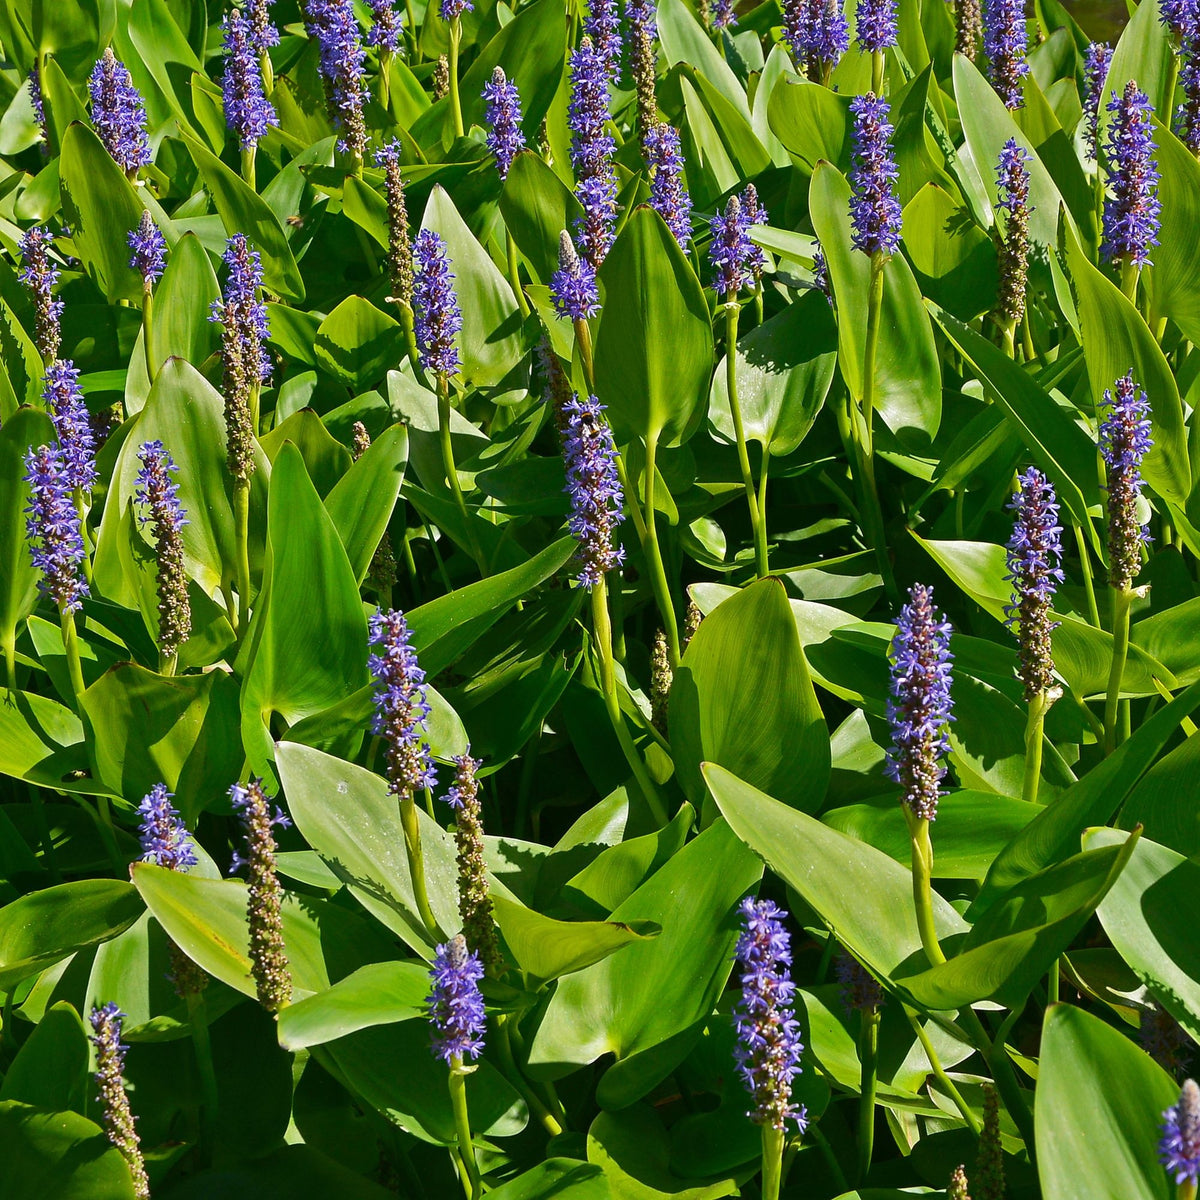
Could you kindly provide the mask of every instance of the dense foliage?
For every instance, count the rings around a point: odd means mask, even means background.
[[[1188,1078],[1200,1033],[1200,734],[1200,351],[1200,9],[1190,0],[1140,0],[1114,47],[1092,42],[1058,0],[698,0],[302,0],[4,0],[0,14],[0,595],[0,1195],[26,1200],[146,1198],[617,1200],[718,1197],[1194,1200],[1200,1163],[1200,1091]]]

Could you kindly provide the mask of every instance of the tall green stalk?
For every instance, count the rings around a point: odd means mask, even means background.
[[[644,515],[646,535],[642,546],[650,569],[652,586],[663,618],[668,642],[668,656],[673,669],[679,665],[681,654],[676,618],[657,534],[655,503],[657,437],[652,437],[647,440],[644,486]]]
[[[762,1128],[762,1200],[778,1200],[782,1183],[783,1170],[784,1132],[765,1124]]]
[[[1130,610],[1135,591],[1131,589],[1111,587],[1113,649],[1106,695],[1104,717],[1104,752],[1109,755],[1115,747],[1117,742],[1118,703],[1128,652],[1130,628]]]
[[[858,454],[863,517],[887,594],[894,599],[898,597],[886,546],[884,521],[875,478],[873,432],[876,370],[886,257],[877,251],[871,259],[867,322],[865,335],[861,409],[858,420],[854,424]]]
[[[904,810],[910,833],[911,862],[912,866],[914,909],[923,947],[931,966],[936,966],[946,962],[938,939],[932,904],[932,877],[933,851],[930,836],[930,821],[926,818],[917,818],[906,805]]]
[[[405,846],[414,897],[418,912],[430,941],[437,941],[440,933],[429,902],[419,820],[414,797],[410,788],[399,796],[400,815],[405,837]]]
[[[61,632],[73,695],[73,706],[77,714],[81,712],[81,699],[85,686],[82,671],[80,652],[74,614],[68,611],[61,611],[60,616]]]
[[[455,137],[463,137],[465,132],[459,89],[459,54],[461,39],[461,18],[456,16],[451,20],[449,28],[449,93],[451,104]]]
[[[1022,799],[1033,803],[1037,800],[1043,753],[1043,745],[1045,717],[1053,704],[1061,695],[1061,689],[1055,688],[1049,691],[1040,691],[1028,704],[1024,743],[1025,747],[1025,763],[1022,794]]]
[[[437,375],[437,386],[439,429],[439,439],[444,471],[455,502],[463,521],[469,551],[476,562],[481,574],[485,573],[483,557],[475,536],[475,531],[458,476],[452,442],[448,375],[441,371]]]
[[[464,1191],[468,1200],[480,1200],[483,1190],[479,1169],[476,1161],[471,1133],[465,1085],[467,1070],[464,1066],[461,1055],[454,1055],[450,1063],[449,1086],[455,1125],[458,1149],[465,1176]]]
[[[865,1181],[870,1171],[873,1151],[878,1069],[878,1036],[881,1018],[878,1007],[862,1009],[858,1043],[861,1072],[859,1111],[857,1180],[860,1185]]]
[[[202,992],[189,991],[186,996],[188,1017],[200,1084],[201,1100],[199,1155],[202,1165],[208,1165],[211,1161],[213,1142],[218,1113],[218,1089],[211,1048],[205,999]]]
[[[152,357],[151,344],[153,325],[153,294],[151,281],[146,280],[143,292],[142,323],[144,350],[144,356],[148,382],[153,385],[155,374]]]
[[[251,582],[249,560],[249,500],[250,482],[248,478],[237,478],[234,482],[233,507],[235,520],[235,566],[238,595],[238,607],[237,628],[239,636],[243,636],[248,625],[249,615]]]
[[[736,368],[737,358],[737,334],[739,310],[737,303],[731,301],[725,305],[726,357],[726,382],[737,448],[738,459],[748,506],[755,547],[756,570],[759,577],[765,577],[768,572],[766,532],[759,508],[755,484],[749,460],[747,444],[737,388]]]

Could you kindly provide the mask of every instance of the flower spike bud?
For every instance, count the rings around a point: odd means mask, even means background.
[[[1006,211],[1007,217],[1003,238],[997,232],[1000,281],[996,311],[1004,321],[1019,324],[1025,315],[1029,249],[1029,217],[1034,208],[1029,202],[1030,175],[1025,164],[1033,160],[1011,137],[1001,150],[997,169],[998,197],[996,208]]]
[[[82,391],[79,385],[79,372],[70,359],[57,359],[46,368],[42,397],[53,422],[66,472],[65,480],[69,486],[81,493],[90,492],[98,477],[95,461],[95,439]]]
[[[488,973],[497,974],[504,968],[497,937],[484,857],[484,834],[478,782],[476,775],[481,763],[470,756],[469,749],[467,753],[454,759],[456,770],[455,782],[446,795],[445,800],[455,812],[455,837],[456,841],[460,916],[467,945],[479,958]]]
[[[568,232],[564,230],[560,235],[558,270],[553,273],[550,286],[553,303],[559,316],[572,321],[587,319],[597,314],[601,310],[595,268],[578,254]]]
[[[745,286],[750,269],[753,247],[747,232],[748,227],[740,198],[736,194],[729,197],[724,212],[718,211],[710,220],[710,242],[709,257],[713,272],[713,287],[727,304],[735,302],[739,291]]]
[[[251,39],[256,50],[261,54],[265,54],[269,48],[278,44],[280,39],[278,31],[270,20],[269,8],[274,4],[276,0],[247,0],[246,10]]]
[[[898,249],[901,235],[902,211],[894,186],[899,176],[891,143],[893,128],[889,120],[890,109],[887,102],[869,91],[851,101],[850,109],[853,119],[854,161],[850,177],[853,194],[850,207],[853,246],[869,255],[891,255]]]
[[[420,739],[431,710],[426,698],[425,675],[410,644],[411,635],[403,613],[393,610],[375,613],[369,620],[369,641],[373,649],[368,658],[368,668],[376,686],[375,709],[371,730],[385,743],[389,791],[398,797],[411,796],[416,790],[435,787],[436,775],[428,745]]]
[[[483,999],[478,985],[485,972],[479,956],[469,950],[465,937],[460,932],[446,943],[438,945],[431,971],[432,988],[427,1000],[432,1031],[432,1052],[455,1070],[461,1070],[464,1058],[477,1059],[483,1050],[486,1019]]]
[[[650,204],[660,215],[671,231],[680,249],[687,253],[691,242],[691,219],[692,203],[683,179],[684,164],[679,133],[667,123],[657,123],[649,128],[645,136],[644,151],[646,162],[652,173]]]
[[[613,241],[617,204],[617,178],[612,159],[616,144],[606,128],[609,118],[609,93],[606,61],[587,36],[570,58],[571,95],[568,111],[568,122],[572,135],[570,154],[576,180],[576,195],[584,212],[576,226],[581,253],[597,270]]]
[[[1105,152],[1108,168],[1108,194],[1104,202],[1102,256],[1118,264],[1130,263],[1139,268],[1151,265],[1150,248],[1158,244],[1160,204],[1158,193],[1159,173],[1155,159],[1152,120],[1153,110],[1148,97],[1130,80],[1119,97],[1114,91],[1106,108],[1112,115]]]
[[[123,1077],[126,1047],[121,1041],[122,1023],[125,1015],[114,1002],[92,1008],[89,1019],[93,1032],[91,1038],[96,1054],[95,1078],[107,1137],[126,1162],[133,1182],[133,1193],[137,1200],[149,1200],[150,1188],[140,1144]]]
[[[810,70],[820,73],[824,79],[849,48],[849,37],[848,24],[839,0],[815,0],[815,13],[812,24],[812,44],[810,54]]]
[[[35,61],[31,66],[27,79],[27,83],[31,107],[41,136],[43,153],[47,152],[46,147],[49,142],[49,135],[38,63]]]
[[[638,126],[644,149],[646,136],[657,123],[656,72],[656,57],[654,41],[657,32],[654,0],[626,0],[625,13],[630,32],[629,41],[631,48],[630,72],[634,81],[637,100]]]
[[[508,81],[502,68],[496,65],[489,82],[483,87],[482,98],[487,101],[486,118],[489,128],[487,139],[488,150],[494,155],[501,180],[506,180],[511,166],[517,155],[527,144],[521,126],[520,98],[516,85]]]
[[[1093,42],[1088,47],[1085,60],[1085,93],[1084,97],[1085,135],[1088,161],[1097,161],[1099,144],[1099,117],[1103,88],[1112,58],[1113,50],[1107,43]]]
[[[954,0],[956,33],[955,52],[962,54],[974,63],[976,59],[979,42],[982,36],[982,15],[979,0]]]
[[[465,13],[474,11],[474,7],[470,0],[440,0],[440,11],[443,21],[448,23],[455,19],[461,18]]]
[[[1181,62],[1178,81],[1183,98],[1175,113],[1175,128],[1180,139],[1194,155],[1200,155],[1200,19],[1197,19],[1197,27],[1184,43],[1180,52]]]
[[[147,293],[162,275],[165,268],[166,243],[149,210],[144,210],[137,228],[128,232],[127,239],[131,253],[129,266],[142,276],[144,289]]]
[[[1024,0],[985,0],[984,17],[984,49],[988,58],[989,80],[1008,109],[1020,108],[1024,103],[1022,81],[1030,69],[1026,60],[1027,38],[1024,10]]]
[[[400,48],[400,41],[403,30],[403,21],[399,12],[395,9],[392,0],[367,0],[372,18],[372,25],[367,35],[367,44],[378,49],[382,52],[396,54]]]
[[[60,321],[65,302],[54,298],[52,290],[61,273],[51,260],[48,253],[51,243],[50,235],[44,228],[33,226],[23,234],[19,244],[22,266],[17,278],[32,292],[35,314],[35,343],[46,366],[56,359],[61,342]]]
[[[615,0],[589,0],[589,13],[584,23],[584,33],[591,39],[604,63],[606,71],[609,76],[615,75],[619,69],[621,44],[620,21]]]
[[[449,87],[450,81],[448,57],[444,54],[439,56],[434,69],[432,80],[433,97],[435,101],[444,98],[449,95]]]
[[[160,440],[143,442],[138,452],[141,469],[138,473],[134,500],[147,511],[138,516],[142,524],[152,524],[157,553],[158,642],[161,653],[167,660],[176,655],[191,633],[191,613],[181,531],[187,523],[186,513],[178,498],[178,486],[170,476],[179,470]]]
[[[92,122],[100,139],[112,157],[127,174],[132,174],[151,161],[152,156],[146,132],[147,119],[144,104],[125,65],[116,59],[110,46],[95,65],[88,83],[92,102]]]
[[[414,282],[414,310],[416,335],[423,369],[431,375],[453,375],[461,369],[461,361],[455,338],[462,328],[462,314],[453,286],[454,275],[450,270],[451,265],[446,244],[440,235],[431,230],[421,229],[415,240],[413,254],[416,270]]]
[[[225,115],[228,127],[237,137],[241,147],[247,149],[255,146],[279,120],[273,105],[266,98],[259,59],[261,48],[255,43],[254,33],[248,20],[235,8],[228,13],[223,22],[223,45],[226,58],[222,82]]]
[[[738,21],[734,6],[734,0],[711,0],[711,20],[712,28],[720,32],[737,26]]]
[[[1106,466],[1108,498],[1108,543],[1111,585],[1119,590],[1129,590],[1141,567],[1141,547],[1150,541],[1149,529],[1138,520],[1137,510],[1144,482],[1141,472],[1142,461],[1152,445],[1150,411],[1145,392],[1136,384],[1131,371],[1116,381],[1113,389],[1105,391],[1103,401],[1105,416],[1099,430],[1099,447]]]
[[[59,447],[43,445],[27,452],[24,460],[26,469],[24,481],[30,485],[31,501],[26,510],[26,536],[33,565],[41,572],[40,591],[54,602],[62,615],[77,611],[89,590],[81,572],[86,553],[82,538],[79,512],[72,500],[68,466]]]
[[[605,408],[593,395],[583,400],[574,397],[566,404],[567,432],[563,447],[567,481],[565,489],[572,507],[567,526],[577,541],[578,584],[589,591],[598,586],[608,572],[624,563],[624,548],[613,544],[616,527],[622,520],[623,492],[618,478],[617,453],[611,429],[602,417]]]
[[[1164,1112],[1159,1151],[1160,1161],[1177,1185],[1190,1185],[1194,1189],[1200,1179],[1200,1089],[1194,1080],[1189,1079],[1183,1084],[1178,1101]]]
[[[959,1165],[952,1173],[947,1192],[947,1200],[971,1200],[968,1188],[968,1182],[964,1165]]]
[[[665,631],[661,629],[656,630],[651,657],[651,724],[661,733],[666,735],[668,728],[668,711],[670,691],[673,680],[673,672],[669,659],[667,641]]]

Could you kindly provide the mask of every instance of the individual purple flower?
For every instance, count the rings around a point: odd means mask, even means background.
[[[460,920],[468,948],[477,955],[487,971],[495,973],[503,966],[497,937],[484,853],[484,833],[477,775],[481,762],[470,755],[469,751],[453,760],[456,768],[455,783],[446,793],[445,800],[455,813],[455,834]]]
[[[1024,685],[1025,700],[1030,701],[1054,688],[1051,634],[1059,624],[1051,619],[1051,607],[1058,584],[1063,582],[1061,532],[1058,504],[1053,486],[1037,468],[1031,467],[1019,478],[1019,489],[1008,507],[1016,514],[1012,536],[1007,544],[1007,579],[1012,586],[1012,599],[1005,608],[1006,624],[1016,632],[1019,646],[1019,675]]]
[[[1084,116],[1085,120],[1085,138],[1088,160],[1097,162],[1099,146],[1099,119],[1103,88],[1112,58],[1113,50],[1107,43],[1093,42],[1088,47],[1085,58]]]
[[[43,392],[43,400],[54,425],[64,466],[66,484],[82,493],[90,491],[98,478],[95,462],[95,440],[83,394],[79,386],[79,372],[71,360],[57,359],[46,368]]]
[[[377,48],[382,52],[394,54],[399,51],[403,25],[402,17],[395,8],[391,0],[367,0],[372,19],[372,25],[367,34],[367,44]]]
[[[277,45],[280,39],[278,31],[270,20],[269,10],[276,0],[247,0],[246,5],[247,20],[253,45],[260,54],[266,54],[270,47]]]
[[[833,296],[826,257],[819,243],[814,249],[812,259],[812,287],[821,292],[832,307],[833,303]]]
[[[976,58],[978,45],[982,32],[982,19],[980,0],[954,0],[956,37],[955,44],[955,52],[963,55],[973,62]]]
[[[150,1189],[136,1127],[136,1119],[132,1113],[123,1076],[127,1047],[121,1041],[122,1023],[125,1016],[114,1002],[91,1008],[89,1022],[93,1031],[90,1039],[95,1047],[96,1061],[95,1079],[102,1113],[102,1120],[107,1138],[125,1160],[132,1179],[133,1195],[139,1200],[149,1200]]]
[[[1150,413],[1146,393],[1135,383],[1132,370],[1116,381],[1112,390],[1106,390],[1103,399],[1105,414],[1099,430],[1099,447],[1106,466],[1108,501],[1108,544],[1111,586],[1127,592],[1140,569],[1142,546],[1150,541],[1149,529],[1138,520],[1137,510],[1144,482],[1141,472],[1142,461],[1152,445]]]
[[[32,292],[35,314],[35,343],[45,364],[51,364],[57,356],[61,343],[60,321],[65,302],[54,298],[53,289],[61,273],[48,254],[52,240],[47,230],[34,225],[23,234],[19,243],[22,266],[17,278]]]
[[[984,15],[984,47],[988,60],[988,77],[998,95],[1010,110],[1023,106],[1022,80],[1030,71],[1026,60],[1027,36],[1024,9],[1025,0],[985,0]]]
[[[882,52],[896,44],[898,35],[896,0],[858,0],[856,12],[856,38],[862,50],[869,53]]]
[[[790,937],[782,923],[788,915],[770,900],[757,901],[748,897],[741,902],[742,928],[734,953],[742,968],[740,997],[732,1010],[738,1039],[735,1055],[739,1072],[753,1100],[754,1108],[747,1114],[754,1123],[782,1131],[791,1119],[802,1133],[807,1125],[807,1109],[792,1102],[791,1095],[794,1078],[800,1073],[802,1045],[794,1012],[795,986],[790,976],[791,961]]]
[[[854,160],[850,175],[853,192],[850,207],[853,246],[870,255],[891,255],[898,249],[901,235],[902,211],[893,186],[899,176],[891,144],[893,128],[889,120],[890,108],[886,101],[869,92],[853,99],[849,107],[853,120]]]
[[[584,212],[576,222],[580,251],[597,270],[613,241],[617,206],[617,178],[612,159],[616,144],[606,130],[609,119],[609,94],[606,62],[586,36],[571,57],[571,96],[568,109],[568,123],[572,133],[570,154],[576,180],[576,193]]]
[[[440,13],[442,20],[447,23],[460,18],[467,12],[474,12],[474,7],[470,0],[440,0]]]
[[[478,955],[469,950],[464,936],[460,933],[437,947],[431,970],[431,991],[426,1000],[432,1029],[432,1048],[434,1055],[447,1063],[452,1069],[461,1070],[464,1058],[477,1059],[483,1050],[486,1017],[483,999],[478,985],[486,970]]]
[[[222,84],[225,117],[228,127],[235,133],[242,148],[253,148],[279,121],[275,109],[265,95],[257,48],[248,22],[236,8],[228,13],[223,22],[225,63]]]
[[[1158,244],[1160,203],[1157,193],[1159,173],[1155,160],[1152,120],[1153,109],[1145,93],[1131,79],[1120,97],[1114,91],[1106,108],[1112,114],[1105,151],[1108,169],[1108,194],[1104,202],[1102,256],[1118,264],[1131,263],[1140,268],[1151,265],[1150,247]]]
[[[148,209],[143,211],[138,227],[128,232],[127,240],[131,253],[129,265],[142,276],[144,289],[150,291],[154,283],[161,277],[165,268],[166,242]]]
[[[605,66],[607,73],[611,76],[617,72],[620,62],[621,39],[620,32],[620,21],[616,0],[589,0],[588,15],[584,23],[584,34],[590,38]]]
[[[849,1012],[873,1012],[882,1006],[884,999],[883,988],[877,979],[858,960],[848,953],[841,953],[835,961],[835,970],[843,1007]]]
[[[422,740],[423,728],[431,712],[426,696],[425,675],[411,646],[411,634],[402,612],[380,610],[369,618],[369,643],[373,648],[368,658],[368,668],[375,684],[375,710],[370,730],[384,741],[390,793],[399,797],[410,796],[417,790],[436,786],[436,774],[428,745]]]
[[[569,234],[565,230],[560,234],[559,267],[552,275],[550,285],[551,296],[557,313],[560,317],[574,321],[590,318],[601,310],[595,268],[577,253]]]
[[[624,562],[624,549],[614,543],[615,529],[622,519],[623,494],[618,476],[617,453],[611,429],[603,418],[604,406],[592,395],[583,400],[574,397],[565,404],[566,428],[563,449],[567,480],[565,490],[572,506],[567,526],[577,542],[578,584],[589,591],[600,585],[608,571]]]
[[[650,204],[662,217],[682,250],[687,253],[691,242],[691,216],[692,204],[683,179],[684,164],[679,133],[667,123],[657,123],[647,131],[644,146],[646,165],[652,172]]]
[[[888,750],[886,772],[903,790],[902,801],[916,819],[933,821],[936,817],[941,782],[946,770],[942,758],[949,749],[948,726],[952,716],[950,636],[953,628],[934,607],[932,588],[917,583],[909,590],[909,601],[898,615],[891,650],[891,683],[887,714],[892,734],[892,747]]]
[[[1182,1087],[1178,1101],[1163,1113],[1162,1134],[1159,1145],[1160,1161],[1177,1185],[1189,1185],[1194,1189],[1200,1179],[1200,1089],[1194,1080],[1187,1079]]]
[[[136,478],[134,500],[144,511],[139,513],[139,522],[152,525],[157,552],[158,645],[164,657],[171,659],[190,635],[192,623],[181,530],[187,523],[186,513],[178,498],[178,486],[171,477],[178,468],[160,440],[146,441],[139,447],[138,456],[141,466]]]
[[[462,362],[454,339],[462,328],[462,315],[453,286],[454,275],[450,270],[450,262],[445,241],[435,232],[423,228],[415,239],[413,254],[415,265],[413,296],[416,335],[423,369],[430,374],[450,376],[460,370]]]
[[[146,132],[147,119],[144,104],[125,65],[116,59],[110,46],[95,65],[89,80],[89,87],[92,103],[92,122],[100,139],[114,160],[128,173],[133,173],[151,161],[152,156]]]
[[[487,101],[486,120],[488,125],[487,146],[496,159],[497,167],[501,180],[506,180],[510,168],[517,155],[527,144],[521,126],[520,98],[516,85],[508,81],[502,68],[496,65],[490,81],[483,87],[482,98]]]
[[[246,837],[246,855],[235,855],[231,873],[244,865],[248,869],[247,914],[249,929],[249,956],[258,999],[268,1012],[276,1012],[291,1001],[292,981],[284,942],[282,918],[282,890],[276,868],[277,844],[272,830],[274,826],[287,827],[292,823],[279,807],[272,813],[260,780],[252,778],[245,784],[234,784],[228,792],[234,812],[241,818]]]
[[[320,69],[327,86],[331,120],[341,135],[337,148],[360,163],[365,155],[367,136],[363,113],[365,98],[365,56],[352,0],[306,0],[306,11],[310,31],[318,41]]]
[[[86,554],[82,538],[79,512],[72,500],[68,469],[59,447],[42,445],[28,450],[24,460],[26,471],[24,481],[30,485],[30,503],[26,510],[26,535],[33,565],[42,575],[39,584],[41,592],[52,600],[63,614],[73,613],[81,607],[81,598],[89,594],[89,589],[80,572]]]
[[[749,238],[741,201],[736,194],[728,199],[724,212],[718,211],[710,220],[710,239],[709,258],[712,269],[714,290],[729,303],[735,302],[738,293],[746,283],[750,271],[753,246]]]
[[[1003,236],[997,231],[999,272],[1000,276],[996,311],[1004,321],[1017,325],[1025,315],[1029,248],[1029,217],[1033,209],[1029,202],[1030,174],[1025,165],[1032,159],[1014,138],[1009,138],[1000,153],[997,171],[997,209],[1008,213]]]
[[[734,0],[712,0],[711,7],[711,13],[712,27],[718,31],[722,31],[736,26],[738,22],[734,6]]]
[[[198,861],[191,835],[179,814],[171,802],[173,796],[164,783],[157,783],[141,801],[137,810],[142,819],[139,828],[139,837],[142,853],[141,861],[184,873]]]

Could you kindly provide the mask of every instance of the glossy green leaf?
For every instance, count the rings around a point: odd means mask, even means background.
[[[285,444],[291,443],[300,453],[306,471],[319,496],[324,498],[343,477],[351,465],[351,455],[344,445],[333,437],[312,408],[304,408],[290,415],[261,439],[260,443],[265,454],[273,464]]]
[[[500,208],[507,229],[530,265],[536,280],[548,285],[558,264],[560,234],[564,231],[573,232],[582,210],[574,195],[545,162],[530,150],[524,150],[517,156],[510,169],[501,194]]]
[[[550,1158],[489,1193],[493,1200],[609,1200],[612,1194],[605,1176],[598,1166],[565,1158]]]
[[[1156,163],[1160,172],[1158,195],[1162,205],[1159,243],[1154,247],[1153,268],[1142,276],[1150,295],[1153,313],[1170,317],[1190,340],[1200,339],[1200,293],[1194,285],[1200,273],[1200,242],[1190,234],[1200,220],[1200,163],[1166,126],[1160,123],[1155,126]]]
[[[817,83],[785,76],[778,81],[770,95],[768,113],[770,128],[792,155],[811,173],[821,161],[829,162],[841,170],[848,170],[851,162],[852,140],[850,135],[849,98],[840,95]]]
[[[5,1075],[0,1091],[0,1102],[15,1101],[54,1111],[82,1110],[88,1084],[88,1069],[90,1057],[88,1038],[78,1012],[67,1002],[59,1002],[48,1011],[20,1048]]]
[[[388,369],[404,356],[405,349],[398,322],[360,296],[349,296],[321,322],[317,331],[314,349],[318,365],[358,392],[382,380]]]

